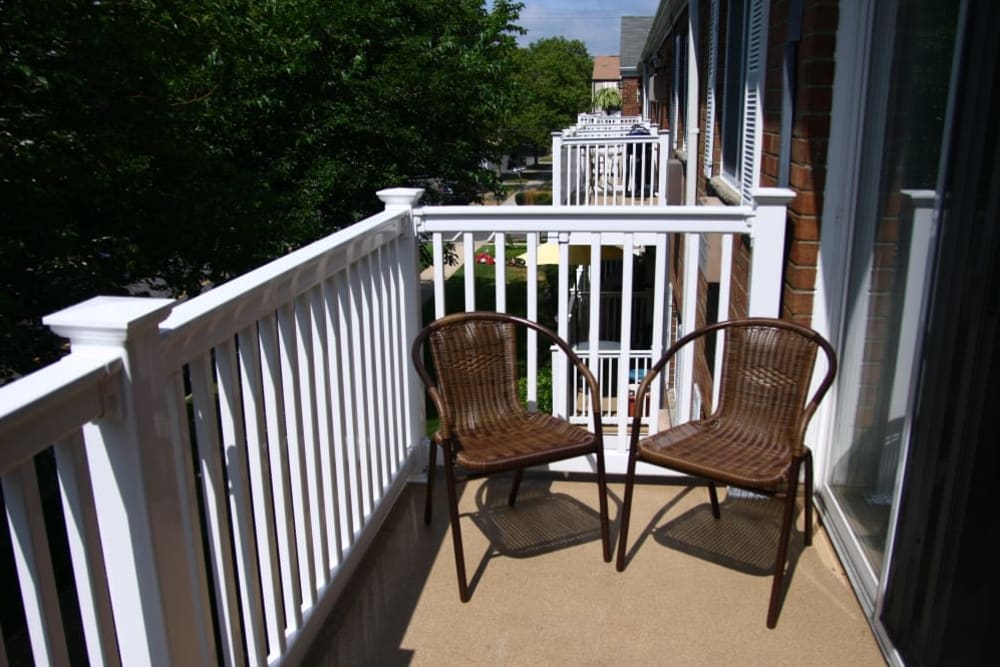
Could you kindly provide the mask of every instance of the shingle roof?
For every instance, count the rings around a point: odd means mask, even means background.
[[[610,55],[606,56],[595,56],[593,60],[593,69],[592,80],[597,81],[617,81],[620,77],[620,58],[616,55]]]
[[[643,17],[627,16],[621,16],[620,48],[620,71],[622,76],[636,75],[638,66],[647,36],[654,20],[652,16]]]

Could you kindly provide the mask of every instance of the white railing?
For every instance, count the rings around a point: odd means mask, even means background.
[[[619,373],[621,366],[620,344],[614,344],[597,351],[597,366],[592,366],[593,359],[587,352],[588,345],[580,346],[576,349],[597,379],[601,394],[599,400],[602,424],[609,427],[609,433],[613,435],[623,414],[630,428],[635,409],[634,392],[654,362],[652,349],[629,349],[627,372],[624,376]],[[569,385],[572,395],[568,420],[585,426],[591,423],[591,401],[588,387],[573,365]],[[651,423],[650,418],[653,414],[650,408],[651,402],[647,400],[639,409],[643,424],[648,428]],[[620,393],[623,380],[626,387],[626,393]]]
[[[0,661],[66,665],[85,653],[91,665],[298,664],[401,489],[424,440],[424,393],[409,364],[408,349],[419,325],[416,232],[430,234],[436,266],[441,268],[445,240],[458,233],[467,267],[473,266],[476,245],[490,236],[503,259],[506,241],[522,238],[527,247],[527,316],[538,319],[538,246],[549,238],[558,242],[556,328],[567,336],[571,243],[589,245],[591,265],[601,262],[603,245],[620,248],[623,293],[633,291],[635,248],[650,253],[655,263],[653,346],[631,351],[631,299],[623,299],[619,350],[599,351],[600,271],[592,274],[586,359],[608,385],[607,396],[622,397],[666,343],[668,235],[685,233],[685,323],[693,323],[701,237],[707,231],[753,240],[750,314],[776,314],[781,274],[768,269],[783,249],[785,191],[761,191],[755,207],[413,207],[420,190],[380,191],[387,210],[184,303],[161,299],[99,297],[46,317],[44,322],[71,342],[71,353],[60,362],[0,389],[0,477],[26,627],[3,627]],[[464,300],[452,309],[506,308],[506,267],[502,260],[493,267],[498,287],[490,304],[476,304],[474,271],[466,271]],[[618,430],[606,438],[609,470],[624,471],[627,413],[620,402],[607,418]],[[553,363],[555,412],[569,416],[575,392],[563,359]],[[664,402],[660,385],[642,409],[644,428],[656,429]],[[691,359],[681,358],[676,400],[691,404]],[[434,279],[434,313],[445,314],[443,270]],[[46,503],[46,488],[58,489],[61,513]],[[529,376],[538,372],[537,345],[529,345]],[[19,633],[27,634],[30,656],[19,655]],[[66,554],[48,531],[65,532]],[[565,469],[590,469],[583,459]]]
[[[600,113],[579,113],[576,124],[578,127],[601,126],[616,126],[631,127],[636,124],[640,124],[644,122],[641,115],[617,116],[611,116]]]
[[[540,300],[546,292],[555,294],[555,328],[562,337],[568,340],[575,266],[581,265],[581,258],[570,250],[582,245],[589,249],[589,266],[598,266],[606,254],[621,257],[619,287],[624,295],[636,291],[635,263],[640,252],[653,264],[651,345],[631,350],[634,299],[622,299],[616,350],[601,352],[601,271],[591,271],[587,311],[590,322],[577,324],[587,334],[585,359],[592,369],[601,367],[602,360],[617,355],[617,368],[630,368],[644,358],[658,359],[670,341],[669,306],[673,289],[668,280],[668,249],[672,235],[684,234],[683,289],[680,336],[689,331],[696,320],[699,277],[705,233],[724,235],[718,318],[727,320],[730,298],[733,239],[748,235],[753,246],[749,290],[749,314],[777,316],[781,282],[778,258],[783,251],[785,206],[792,196],[788,190],[766,189],[757,192],[756,207],[702,206],[641,207],[625,206],[424,207],[414,210],[419,232],[430,237],[435,266],[443,266],[444,248],[451,239],[461,242],[464,266],[472,267],[479,247],[489,245],[497,257],[491,269],[496,288],[485,304],[476,294],[475,271],[465,270],[461,303],[446,303],[444,273],[435,272],[433,292],[435,318],[457,310],[494,309],[507,312],[508,271],[525,271],[524,316],[539,321]],[[629,374],[607,372],[601,396],[616,397],[615,405],[605,418],[610,428],[605,437],[608,470],[624,472],[629,415],[616,404],[629,392]],[[561,354],[552,363],[553,411],[577,422],[583,415],[574,406],[574,385]],[[672,421],[691,414],[693,375],[693,350],[686,350],[678,360]],[[558,243],[557,278],[545,293],[540,287],[539,253],[544,243]],[[663,383],[654,386],[648,411],[643,409],[643,428],[656,430],[666,404]],[[537,400],[536,372],[542,365],[536,354],[536,341],[529,333],[528,356],[528,401]],[[526,258],[524,269],[508,267],[507,247],[517,245],[516,253]],[[569,461],[564,469],[587,470],[585,462]]]
[[[81,623],[90,664],[273,664],[299,661],[407,478],[408,453],[423,441],[422,393],[409,366],[408,345],[417,328],[416,246],[410,210],[420,190],[381,191],[388,210],[182,304],[160,299],[96,298],[45,318],[47,325],[71,340],[72,353],[57,364],[0,389],[0,472],[33,660],[37,664],[68,664],[80,647],[67,644],[65,623]],[[36,477],[37,460],[55,453],[55,483],[61,491],[79,614],[62,615],[52,553]],[[0,643],[0,665],[8,662],[8,649]]]
[[[653,131],[650,135],[627,136],[612,133],[605,136],[566,136],[562,133],[554,133],[552,145],[553,165],[553,203],[557,206],[583,206],[594,205],[607,206],[630,205],[663,206],[666,202],[666,165],[669,143],[669,133]]]

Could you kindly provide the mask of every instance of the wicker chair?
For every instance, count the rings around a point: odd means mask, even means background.
[[[784,494],[784,508],[766,625],[772,629],[777,622],[789,539],[793,523],[800,468],[805,467],[804,493],[805,545],[811,544],[812,498],[812,454],[804,444],[805,429],[818,404],[830,386],[836,371],[836,359],[832,346],[817,333],[805,327],[779,320],[760,318],[718,323],[697,330],[679,339],[652,368],[638,388],[635,402],[640,405],[659,373],[682,347],[715,332],[725,335],[720,394],[715,412],[705,419],[688,422],[641,439],[637,422],[633,425],[616,568],[624,571],[628,528],[637,460],[707,479],[713,516],[718,520],[720,513],[716,487],[719,483],[772,495]],[[818,349],[822,349],[827,359],[825,375],[807,403],[808,392]]]
[[[412,348],[412,360],[438,411],[441,426],[432,440],[445,451],[444,465],[460,597],[464,603],[471,597],[466,577],[456,493],[454,464],[458,464],[471,475],[485,475],[505,471],[516,471],[508,502],[514,506],[524,468],[588,454],[595,454],[599,499],[602,543],[605,563],[611,561],[602,432],[596,380],[580,359],[558,335],[541,325],[519,317],[493,312],[473,312],[448,315],[431,323],[417,335]],[[518,380],[517,335],[520,328],[533,329],[563,350],[588,384],[593,404],[594,425],[591,432],[548,414],[528,411],[518,398]],[[429,447],[428,479],[425,510],[425,524],[431,521],[433,481],[438,446]],[[426,343],[437,375],[433,378],[424,363],[423,353]]]

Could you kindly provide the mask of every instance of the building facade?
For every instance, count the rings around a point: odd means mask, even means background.
[[[622,93],[622,114],[626,116],[640,115],[642,99],[641,90],[641,75],[639,66],[640,56],[652,23],[653,17],[645,17],[623,16],[621,20],[620,43],[620,74]]]
[[[997,397],[986,381],[996,357],[997,187],[997,95],[988,82],[997,80],[998,55],[988,27],[1000,25],[993,3],[955,0],[944,2],[839,2],[835,0],[665,0],[659,7],[638,65],[643,111],[650,120],[670,129],[673,157],[684,164],[686,202],[748,205],[757,187],[788,187],[795,195],[788,207],[781,316],[816,328],[835,344],[841,365],[838,380],[809,436],[817,461],[817,500],[821,516],[888,659],[894,664],[975,664],[986,658],[985,639],[996,622],[969,612],[998,586],[988,562],[998,556],[996,530],[973,531],[982,514],[976,480],[997,469],[992,426],[985,419]],[[752,247],[746,242],[728,252],[734,283],[746,283]],[[735,284],[727,315],[744,316],[746,307]],[[711,314],[701,311],[694,322],[677,322],[683,332],[705,323]]]

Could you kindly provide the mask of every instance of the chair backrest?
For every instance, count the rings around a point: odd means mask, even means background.
[[[743,320],[723,329],[726,335],[721,373],[720,394],[714,416],[737,420],[745,429],[762,434],[770,434],[774,441],[787,443],[796,454],[801,450],[806,426],[829,383],[825,381],[820,393],[807,402],[808,394],[818,350],[825,349],[831,366],[828,375],[830,382],[836,367],[832,348],[814,331],[784,320]]]
[[[432,325],[427,338],[437,378],[436,387],[443,405],[438,407],[442,420],[457,433],[481,429],[493,422],[525,411],[518,396],[516,333],[514,323],[498,319],[459,317]]]
[[[749,435],[763,436],[776,444],[785,444],[793,454],[802,454],[806,428],[819,403],[832,383],[837,367],[836,355],[831,345],[814,330],[788,321],[770,318],[750,318],[720,322],[700,328],[678,339],[652,368],[639,388],[639,394],[644,395],[654,378],[683,347],[714,332],[725,337],[721,372],[720,393],[711,419],[725,419],[738,422]],[[808,394],[819,349],[823,351],[827,362],[827,371],[810,398]]]
[[[412,360],[438,410],[440,421],[440,435],[446,438],[489,428],[490,424],[522,414],[527,411],[519,396],[518,343],[518,329],[532,328],[565,352],[591,388],[592,397],[599,396],[596,380],[564,340],[551,330],[527,319],[503,313],[477,311],[447,315],[429,324],[417,335],[412,348]],[[429,349],[434,371],[433,375],[424,364],[423,351],[425,343]]]

